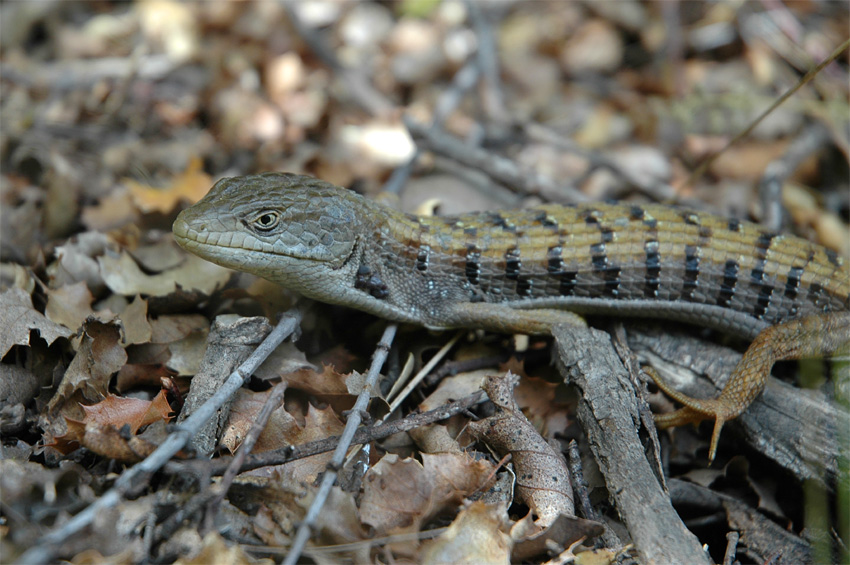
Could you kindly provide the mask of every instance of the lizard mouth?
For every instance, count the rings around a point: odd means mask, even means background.
[[[184,249],[207,260],[225,266],[243,267],[253,257],[265,256],[270,257],[285,257],[295,260],[326,264],[330,263],[337,269],[336,261],[317,254],[289,252],[279,249],[274,249],[272,245],[254,239],[249,245],[245,245],[245,238],[237,235],[209,231],[204,224],[199,224],[199,229],[192,227],[192,223],[184,218],[185,210],[177,218],[172,227],[174,238],[178,245]],[[340,262],[344,264],[348,262],[354,246],[352,244],[352,249],[347,251]]]
[[[279,256],[300,257],[283,253],[273,250],[255,246],[247,247],[240,242],[234,241],[234,237],[228,237],[223,233],[210,232],[203,223],[196,230],[184,217],[182,211],[171,228],[176,242],[184,249],[209,260],[220,260],[224,250],[231,250],[242,251],[246,253]]]
[[[232,238],[221,237],[215,238],[214,234],[206,233],[190,228],[187,223],[182,221],[175,221],[172,229],[175,241],[185,250],[209,260],[221,260],[224,250],[231,250],[258,255],[278,256],[304,260],[319,261],[319,259],[288,253],[261,247],[248,247],[234,242]]]

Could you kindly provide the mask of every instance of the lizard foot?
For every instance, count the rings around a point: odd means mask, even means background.
[[[721,431],[725,423],[733,418],[740,412],[734,403],[731,405],[723,399],[694,399],[672,388],[650,367],[645,367],[641,369],[650,376],[664,393],[684,406],[673,412],[665,414],[654,414],[654,420],[660,429],[698,423],[707,419],[715,419],[709,452],[709,463],[714,461]]]

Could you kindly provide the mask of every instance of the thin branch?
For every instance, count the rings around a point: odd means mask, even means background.
[[[389,324],[386,329],[377,347],[362,390],[348,416],[345,428],[331,460],[328,464],[320,485],[316,492],[315,497],[296,533],[292,546],[283,563],[285,565],[296,565],[312,533],[312,530],[337,478],[337,470],[341,468],[349,448],[361,421],[361,414],[365,412],[371,397],[371,393],[385,361],[397,329],[397,324]]]
[[[53,561],[55,557],[56,546],[92,523],[99,512],[115,506],[122,500],[125,493],[165,465],[171,457],[185,447],[198,431],[243,384],[263,361],[270,355],[279,344],[296,330],[301,318],[301,313],[296,310],[287,313],[275,328],[239,368],[230,375],[221,388],[180,425],[175,427],[173,431],[159,447],[147,458],[125,471],[116,481],[113,487],[93,503],[60,527],[43,536],[19,558],[19,563],[41,563]]]
[[[525,134],[531,139],[553,145],[588,160],[591,168],[603,168],[609,170],[625,182],[638,189],[657,201],[664,201],[676,198],[676,193],[672,186],[660,179],[654,182],[646,181],[620,165],[613,159],[597,151],[589,150],[571,140],[548,127],[537,123],[527,123],[522,126]]]
[[[464,331],[458,331],[452,339],[447,342],[428,362],[394,399],[391,399],[389,413],[383,418],[385,419],[394,412],[413,390],[434,368],[465,333]],[[390,391],[390,399],[395,391],[395,390]]]
[[[498,49],[493,31],[493,26],[484,12],[484,8],[499,8],[497,3],[487,5],[474,0],[465,0],[465,5],[474,28],[478,46],[476,58],[481,69],[483,86],[482,99],[483,107],[488,118],[504,124],[509,122],[509,114],[505,106],[499,73]]]
[[[298,15],[290,2],[284,2],[283,7],[289,19],[296,31],[319,59],[335,73],[341,75],[343,82],[349,86],[349,91],[353,100],[362,108],[374,116],[386,116],[396,107],[386,96],[375,88],[366,77],[365,73],[344,66],[339,60],[334,52],[314,30],[305,25]]]
[[[221,503],[244,462],[252,450],[265,427],[271,415],[282,403],[287,386],[287,382],[280,382],[272,389],[267,399],[252,425],[244,440],[241,444],[237,453],[231,462],[218,486],[216,495],[208,504],[208,509],[206,516],[208,523],[207,530],[210,530],[213,518],[217,513]]]
[[[850,47],[850,39],[848,39],[840,45],[824,60],[808,72],[792,87],[776,100],[757,118],[746,128],[734,137],[721,149],[703,161],[686,181],[685,186],[691,186],[697,179],[703,175],[708,168],[717,158],[731,147],[747,136],[776,108],[782,104],[800,89],[809,82],[824,68],[839,57],[842,53]]]
[[[477,83],[480,73],[476,59],[470,59],[455,75],[449,88],[442,93],[435,104],[431,128],[442,131],[444,121],[460,103],[464,95]],[[396,168],[384,185],[383,191],[395,194],[399,193],[411,174],[422,153],[422,149],[417,146],[415,152],[406,163]]]
[[[394,435],[447,419],[465,412],[471,407],[486,399],[482,390],[478,391],[456,401],[423,413],[410,415],[402,419],[358,429],[352,441],[352,445],[364,445]],[[240,465],[240,472],[273,465],[279,465],[334,450],[340,441],[340,436],[332,436],[327,438],[260,454],[251,455]],[[221,457],[213,461],[198,460],[182,461],[177,460],[169,462],[163,472],[175,475],[193,474],[215,476],[223,474],[233,461],[233,457]],[[199,465],[205,468],[198,469]]]
[[[535,172],[521,169],[517,164],[508,158],[465,143],[453,136],[433,130],[405,115],[404,121],[411,134],[432,151],[445,156],[474,169],[482,171],[495,181],[520,194],[537,195],[554,202],[583,202],[589,200],[588,196],[569,184],[560,185],[548,178]]]
[[[829,133],[826,127],[820,122],[813,122],[797,135],[782,155],[767,165],[759,182],[759,200],[762,208],[761,213],[761,224],[766,228],[773,231],[781,231],[783,222],[782,189],[786,181],[797,169],[804,160],[824,146],[829,141]]]

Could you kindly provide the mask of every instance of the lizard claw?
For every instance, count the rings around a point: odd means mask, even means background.
[[[709,463],[712,463],[715,457],[721,431],[724,425],[731,418],[729,407],[722,399],[694,399],[674,389],[667,383],[650,366],[642,369],[653,379],[660,390],[684,406],[671,413],[654,415],[655,424],[661,429],[689,424],[696,424],[707,419],[714,419],[715,423],[713,429],[709,452]]]

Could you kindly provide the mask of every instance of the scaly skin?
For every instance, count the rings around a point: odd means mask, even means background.
[[[555,323],[583,324],[581,313],[672,319],[726,331],[754,340],[717,401],[695,400],[672,391],[658,379],[660,386],[686,407],[657,419],[664,426],[715,418],[712,459],[722,424],[738,415],[760,394],[775,360],[830,354],[850,339],[850,268],[834,252],[795,236],[769,233],[752,224],[662,205],[586,204],[575,206],[548,205],[526,210],[475,213],[449,217],[419,217],[392,210],[344,189],[304,175],[270,173],[220,180],[203,200],[179,214],[173,229],[177,242],[189,251],[218,264],[264,277],[316,300],[353,307],[395,321],[420,324],[432,328],[480,328],[503,332],[548,334]]]

